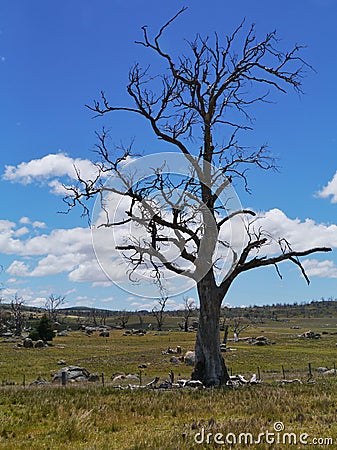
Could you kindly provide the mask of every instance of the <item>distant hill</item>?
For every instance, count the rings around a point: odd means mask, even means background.
[[[223,315],[229,318],[236,317],[245,317],[257,320],[268,318],[274,320],[286,319],[296,317],[337,317],[337,299],[328,298],[330,299],[324,299],[301,303],[285,304],[280,303],[268,305],[241,307],[226,307],[222,308]],[[60,313],[66,315],[85,315],[104,314],[110,317],[121,313],[122,311],[82,306],[70,306],[59,310]],[[42,313],[45,309],[36,307],[23,305],[23,311],[31,313]],[[168,310],[166,313],[173,316],[183,316],[184,310]],[[134,314],[148,315],[152,313],[147,310],[136,311],[130,314]],[[10,304],[0,303],[0,309],[6,310],[10,310]]]

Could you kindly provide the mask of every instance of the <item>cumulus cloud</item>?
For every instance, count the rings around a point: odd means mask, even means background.
[[[92,162],[88,160],[78,158],[74,159],[68,156],[64,153],[58,153],[56,154],[49,154],[39,159],[35,159],[28,162],[22,162],[16,166],[8,165],[5,166],[5,172],[3,176],[4,180],[19,182],[23,184],[29,184],[36,180],[42,180],[66,176],[72,179],[77,179],[75,167],[84,178],[92,176],[96,171],[96,169]]]
[[[14,235],[17,237],[23,236],[25,234],[29,233],[29,229],[26,227],[22,227],[18,229],[14,232]]]
[[[337,171],[331,180],[330,180],[326,186],[317,193],[317,196],[323,198],[327,198],[331,197],[331,203],[337,203]]]
[[[90,160],[78,158],[71,158],[66,154],[61,152],[56,154],[49,154],[39,159],[35,159],[28,162],[22,162],[16,166],[10,165],[5,165],[5,171],[2,177],[5,181],[17,182],[23,184],[29,184],[36,182],[48,183],[53,194],[65,194],[65,189],[60,179],[66,180],[66,182],[77,179],[77,171],[83,179],[92,179],[97,172],[97,168]],[[30,222],[21,222],[25,224]]]
[[[101,302],[106,303],[110,303],[116,300],[115,299],[113,296],[109,296],[111,297],[108,297],[101,299]]]
[[[256,223],[258,227],[260,225],[276,238],[285,238],[291,243],[293,250],[299,251],[307,249],[309,247],[325,246],[337,248],[337,225],[333,224],[329,225],[318,223],[311,219],[301,220],[297,218],[293,219],[286,216],[284,212],[276,208],[268,211],[261,215]]]
[[[6,272],[12,276],[16,277],[18,276],[22,277],[30,275],[29,274],[29,267],[22,261],[15,260],[7,269]]]
[[[31,222],[29,218],[25,216],[23,217],[18,221],[22,224],[30,224]]]
[[[306,271],[307,275],[312,277],[331,278],[337,278],[337,268],[332,260],[328,260],[318,261],[317,259],[307,259],[302,262],[303,266]]]
[[[11,278],[19,279],[25,277],[43,277],[65,273],[71,282],[90,282],[94,286],[110,287],[113,282],[126,286],[128,282],[127,267],[120,254],[114,248],[115,242],[111,237],[111,229],[101,228],[95,231],[95,248],[93,248],[90,228],[56,229],[46,233],[39,229],[40,235],[32,236],[18,231],[23,228],[8,220],[0,220],[0,252],[9,255],[14,255],[15,259],[9,266],[6,271]],[[259,215],[256,221],[256,227],[262,226],[272,234],[275,238],[284,237],[290,242],[295,250],[303,250],[317,246],[329,246],[337,249],[337,225],[333,224],[329,225],[321,224],[309,219],[302,220],[287,217],[285,213],[276,208]],[[304,264],[309,276],[337,278],[337,269],[333,262],[328,260],[319,262],[315,259],[307,259]],[[173,280],[172,291],[176,290],[177,285],[186,283],[186,279],[181,277]],[[118,227],[115,239],[123,239],[125,232],[124,227]],[[278,248],[271,246],[267,250],[268,255],[276,252]],[[27,219],[21,218],[20,224],[28,223]],[[102,270],[102,266],[109,269],[106,273]],[[180,306],[179,304],[171,305],[176,308]],[[99,254],[99,261],[95,258]],[[135,303],[131,306],[137,307]]]

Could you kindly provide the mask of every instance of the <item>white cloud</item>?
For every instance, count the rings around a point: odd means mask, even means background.
[[[111,237],[111,229],[96,229],[95,252],[93,248],[90,228],[55,229],[48,233],[43,233],[36,236],[28,236],[19,231],[23,227],[16,229],[16,223],[0,219],[0,252],[9,255],[15,255],[15,259],[9,266],[6,271],[10,278],[42,277],[65,273],[71,282],[91,282],[93,287],[111,287],[112,281],[119,283],[125,287],[128,280],[127,267],[114,247]],[[284,237],[290,242],[295,250],[303,250],[318,246],[330,246],[337,249],[337,225],[320,224],[310,219],[301,220],[297,218],[291,219],[278,209],[272,209],[259,217],[256,222],[257,227],[261,225],[272,234],[275,238]],[[319,276],[334,277],[336,269],[331,261],[317,263],[315,259],[312,263],[306,262],[309,276]],[[100,257],[100,262],[105,268],[110,267],[109,272],[110,280],[101,268],[96,258],[97,253]],[[172,292],[176,292],[177,283],[186,283],[185,278],[176,278],[172,287]],[[117,238],[122,239],[125,232],[124,227],[119,227]],[[278,249],[274,246],[270,246],[267,250],[269,255]],[[135,297],[129,297],[128,302],[137,302]],[[178,308],[182,306],[178,303],[174,303],[171,308]],[[27,223],[27,218],[21,218],[20,223]],[[152,288],[151,295],[157,295]],[[131,305],[137,307],[136,303]]]
[[[63,195],[67,192],[60,179],[65,179],[65,184],[69,184],[69,180],[77,180],[77,171],[83,179],[93,179],[97,172],[97,168],[90,160],[70,157],[64,153],[61,152],[56,154],[49,154],[39,159],[35,159],[28,162],[22,162],[16,166],[8,165],[5,166],[5,171],[2,177],[5,181],[17,182],[23,184],[29,184],[34,182],[43,183],[48,183],[52,193],[59,195]],[[41,227],[38,221],[32,224],[35,227]],[[23,218],[20,220],[27,220],[23,223],[30,223],[29,218]]]
[[[18,229],[14,232],[14,236],[19,237],[24,235],[28,233],[29,233],[29,229],[26,227],[22,227]]]
[[[299,251],[318,246],[324,246],[337,248],[337,225],[334,224],[328,225],[317,223],[313,220],[308,218],[303,221],[297,218],[296,219],[292,219],[286,216],[284,212],[275,208],[264,213],[256,222],[256,229],[261,225],[266,230],[275,238],[285,238],[292,246],[293,250]]]
[[[327,260],[319,261],[316,259],[308,259],[301,262],[308,276],[314,277],[329,278],[337,278],[337,268],[332,260]]]
[[[337,172],[336,172],[332,179],[331,179],[325,187],[320,190],[317,194],[318,197],[325,198],[332,197],[331,199],[331,203],[337,203]]]
[[[90,298],[87,296],[78,296],[74,299],[79,300],[87,300]]]
[[[13,284],[17,282],[17,279],[15,278],[11,278],[7,279],[6,283],[8,283]]]
[[[92,287],[101,287],[108,288],[114,285],[113,284],[111,281],[96,281],[92,283]]]
[[[29,275],[29,267],[22,261],[15,260],[7,269],[6,272],[12,276],[17,277],[24,277]]]
[[[22,224],[30,224],[31,222],[29,218],[25,216],[23,217],[18,221]]]
[[[3,177],[4,180],[18,182],[24,184],[28,184],[34,181],[43,181],[60,177],[67,177],[71,179],[77,179],[75,167],[83,178],[89,178],[98,171],[92,162],[88,160],[78,158],[74,159],[68,156],[64,153],[58,153],[56,154],[49,154],[39,159],[32,160],[28,162],[22,162],[16,166],[6,165]]]
[[[116,299],[112,296],[108,297],[107,297],[100,300],[101,302],[105,303],[109,303],[114,301]]]
[[[44,307],[47,299],[46,297],[37,297],[35,298],[30,300],[29,303],[31,306],[40,307]]]
[[[22,217],[19,221],[21,224],[28,225],[32,225],[34,229],[35,228],[46,228],[46,226],[45,222],[38,221],[34,221],[32,222],[30,218],[26,216]]]
[[[77,254],[70,253],[63,255],[56,255],[50,254],[40,260],[37,265],[28,275],[31,277],[41,277],[46,276],[53,275],[64,272],[71,272],[75,267],[79,265],[84,256]]]
[[[33,227],[36,228],[46,228],[46,224],[44,222],[38,221],[34,221],[32,224]]]

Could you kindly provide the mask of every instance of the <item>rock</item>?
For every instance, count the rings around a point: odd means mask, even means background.
[[[51,383],[41,377],[38,377],[36,381],[35,379],[34,381],[30,383],[30,386],[35,385],[48,385]]]
[[[91,373],[91,375],[90,373],[87,379],[90,382],[96,382],[100,380],[100,379],[99,375],[95,373]]]
[[[138,329],[133,329],[132,328],[131,333],[134,334],[141,336],[144,336],[146,334],[146,330]]]
[[[170,359],[170,363],[177,365],[181,364],[180,363],[179,357],[178,359],[176,356],[172,356]]]
[[[336,369],[332,369],[328,370],[322,373],[325,375],[337,375],[337,369],[335,370]]]
[[[8,337],[6,338],[13,337],[14,337],[14,334],[11,332],[4,332],[0,335],[3,337]]]
[[[138,367],[138,368],[143,369],[147,368],[147,364],[143,363],[145,364],[140,364]]]
[[[203,389],[204,387],[204,386],[202,382],[198,380],[189,380],[185,385],[185,386],[194,388]]]
[[[119,382],[117,383],[125,382],[129,382],[133,380],[139,382],[139,376],[134,374],[129,374],[127,375],[123,374],[119,374],[117,375],[112,377],[112,382],[114,383]]]
[[[310,330],[303,333],[304,334],[299,335],[299,337],[311,339],[318,339],[322,336],[318,333],[315,333]]]
[[[137,380],[137,381],[139,380],[139,376],[137,375],[131,374],[127,374],[125,378],[128,380]]]
[[[62,381],[62,373],[65,372],[66,374],[66,380],[72,382],[77,382],[92,381],[96,381],[99,379],[98,375],[94,374],[90,374],[90,372],[86,369],[82,367],[74,366],[67,366],[69,367],[64,367],[57,371],[54,375],[52,381],[54,382],[58,382]]]
[[[101,331],[99,334],[100,337],[106,337],[106,338],[110,336],[109,331],[103,330],[105,331]]]
[[[44,348],[46,345],[43,340],[40,340],[36,341],[36,342],[34,346],[36,348]]]
[[[60,360],[56,363],[59,365],[65,365],[66,363],[66,361],[64,360]]]
[[[61,331],[56,334],[61,337],[65,337],[69,335],[68,334],[66,330],[62,331]]]
[[[255,341],[267,341],[267,338],[264,336],[259,336],[255,338]]]
[[[251,344],[253,345],[262,346],[268,345],[268,342],[267,341],[263,341],[259,340],[261,341],[255,341]]]
[[[327,370],[328,372],[328,368],[324,367],[318,367],[317,370],[317,372],[322,373],[326,372]]]
[[[165,381],[159,385],[158,388],[159,389],[172,389],[172,385],[169,381]]]
[[[188,351],[185,353],[184,360],[185,364],[189,366],[194,366],[195,362],[195,352],[193,351]]]
[[[33,348],[34,346],[32,339],[28,338],[25,338],[23,342],[24,349],[25,348]]]
[[[197,329],[199,325],[199,322],[197,320],[193,320],[191,326],[193,329]]]

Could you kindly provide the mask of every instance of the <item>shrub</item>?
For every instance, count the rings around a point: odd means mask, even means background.
[[[55,337],[55,334],[52,327],[52,323],[50,319],[45,315],[43,315],[40,320],[38,324],[36,329],[31,332],[29,336],[32,340],[37,340],[41,339],[45,342],[50,341]]]
[[[34,341],[36,341],[40,339],[40,336],[38,331],[36,330],[38,329],[36,329],[32,330],[29,334],[29,338],[33,340]]]

